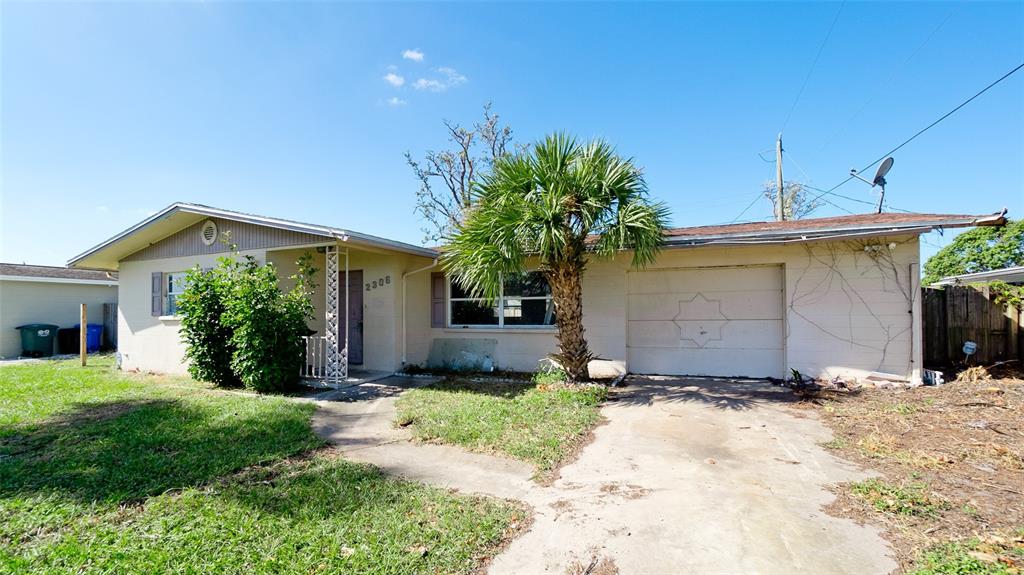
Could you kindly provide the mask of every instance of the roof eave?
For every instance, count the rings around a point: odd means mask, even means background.
[[[922,234],[938,229],[983,226],[994,226],[1006,224],[1005,210],[1000,213],[973,218],[960,218],[898,224],[847,226],[832,228],[815,228],[800,230],[769,230],[761,232],[748,232],[707,236],[671,236],[666,239],[665,246],[680,246],[716,244],[738,244],[787,243],[799,241],[810,241],[826,239],[840,239],[844,237],[856,237],[911,233]]]
[[[417,246],[366,234],[328,227],[254,215],[231,211],[198,204],[177,202],[147,218],[88,250],[68,260],[67,266],[79,269],[116,270],[117,266],[101,266],[81,265],[89,258],[153,224],[177,212],[187,213],[207,217],[216,217],[315,235],[342,241],[355,240],[354,245],[359,243],[424,257],[436,257],[437,253],[429,248]]]

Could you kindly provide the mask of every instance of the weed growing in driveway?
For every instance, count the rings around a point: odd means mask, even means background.
[[[867,501],[878,511],[898,515],[934,517],[941,511],[950,507],[949,503],[942,499],[928,493],[927,485],[920,483],[910,483],[899,485],[892,484],[878,479],[870,479],[864,481],[851,484],[850,488],[853,493]]]
[[[599,406],[608,392],[603,386],[571,386],[559,385],[541,386],[536,384],[450,379],[428,387],[409,391],[398,400],[397,425],[411,426],[414,436],[420,439],[460,445],[476,451],[503,453],[532,463],[542,472],[550,471],[575,450],[586,435],[600,420]]]

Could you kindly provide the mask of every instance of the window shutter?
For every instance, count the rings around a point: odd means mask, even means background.
[[[441,328],[446,327],[446,316],[445,301],[446,287],[444,274],[440,272],[433,272],[431,275],[431,328]]]
[[[163,308],[163,272],[153,272],[151,282],[151,316],[161,316]]]

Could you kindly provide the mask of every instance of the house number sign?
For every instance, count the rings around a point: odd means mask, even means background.
[[[391,280],[390,274],[379,278],[365,284],[365,291],[371,291],[389,284],[390,286]]]

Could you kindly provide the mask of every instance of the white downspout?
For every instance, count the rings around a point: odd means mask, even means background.
[[[406,365],[407,357],[407,277],[433,268],[437,266],[439,260],[435,256],[431,264],[402,274],[402,327],[401,331],[402,345],[402,353],[401,362],[403,368]]]

